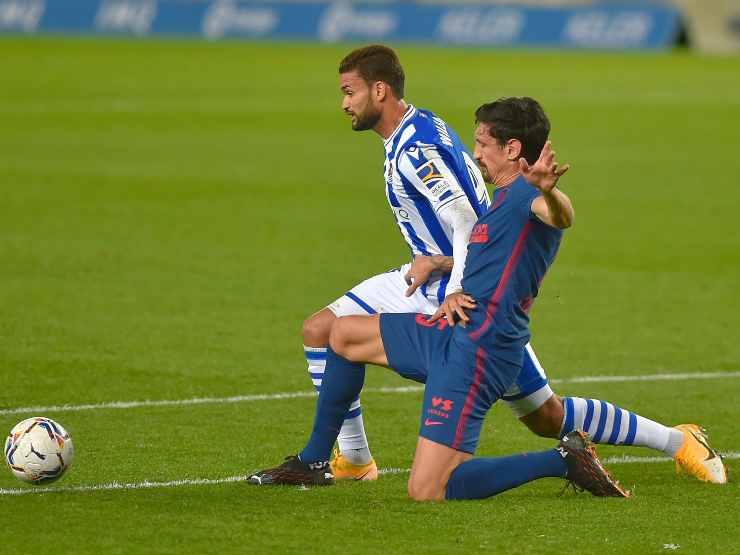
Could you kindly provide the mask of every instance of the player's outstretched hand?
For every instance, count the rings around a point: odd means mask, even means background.
[[[406,282],[409,286],[405,293],[407,297],[411,296],[419,287],[428,281],[432,272],[438,269],[433,261],[432,257],[420,255],[417,255],[414,259],[405,277]]]
[[[520,170],[524,178],[531,184],[544,193],[550,192],[556,185],[560,177],[566,173],[571,166],[568,164],[561,166],[555,161],[555,153],[552,149],[551,141],[548,140],[545,145],[538,159],[534,164],[530,166],[526,159],[520,157],[519,162]]]
[[[428,320],[430,323],[435,322],[443,316],[446,318],[450,326],[455,326],[456,316],[462,326],[465,327],[470,317],[466,314],[465,309],[474,309],[476,305],[475,299],[463,292],[457,292],[447,295],[443,303],[431,318]]]

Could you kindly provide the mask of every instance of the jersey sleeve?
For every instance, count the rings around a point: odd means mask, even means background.
[[[404,182],[404,186],[411,188],[426,198],[437,213],[458,198],[466,196],[458,178],[443,158],[437,145],[410,145],[404,149],[398,160],[398,170]]]
[[[537,215],[533,211],[532,207],[534,200],[543,195],[540,191],[534,187],[528,186],[526,191],[524,195],[524,201],[522,205],[526,211],[526,215],[529,219],[539,223],[543,223]]]

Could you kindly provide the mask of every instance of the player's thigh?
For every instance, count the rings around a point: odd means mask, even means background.
[[[405,378],[422,383],[426,383],[428,371],[432,364],[441,362],[444,357],[445,347],[451,336],[452,330],[444,319],[431,324],[428,321],[428,316],[424,314],[381,314],[379,320],[381,337],[387,361],[387,366]]]
[[[425,389],[422,411],[420,418],[420,436],[453,449],[473,454],[477,447],[484,419],[492,406],[504,393],[519,373],[521,365],[520,360],[510,361],[496,358],[482,346],[474,350],[469,350],[452,341],[445,361],[441,364],[435,364],[430,367]]]
[[[407,287],[404,277],[409,265],[373,276],[356,285],[343,295],[326,307],[338,317],[352,315],[373,315],[377,313],[403,313],[420,312],[430,314],[434,313],[437,307],[418,290],[408,298],[405,294]]]
[[[337,319],[332,327],[330,339],[330,346],[334,352],[352,361],[369,363],[378,365],[387,366],[388,362],[381,337],[378,314],[373,316],[345,316]]]
[[[471,454],[453,449],[451,447],[434,442],[423,437],[419,437],[410,476],[408,483],[408,493],[411,498],[418,501],[437,500],[444,499],[447,484],[451,474],[457,466],[471,458]]]
[[[539,409],[553,396],[553,392],[549,385],[547,376],[534,351],[529,342],[524,348],[521,369],[514,383],[510,386],[502,397],[517,418],[522,418],[535,412]]]

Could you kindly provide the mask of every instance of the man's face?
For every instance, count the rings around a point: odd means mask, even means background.
[[[489,183],[495,184],[497,178],[510,163],[508,156],[508,150],[505,145],[500,145],[498,141],[490,135],[490,125],[483,123],[479,123],[475,131],[475,138],[474,157],[481,169],[484,179]]]
[[[374,128],[380,118],[381,114],[380,106],[377,105],[373,97],[371,88],[356,71],[340,74],[340,87],[343,94],[342,107],[345,113],[351,117],[352,123],[352,129],[356,131],[362,131]]]

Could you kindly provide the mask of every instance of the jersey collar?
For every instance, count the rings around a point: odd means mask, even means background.
[[[402,119],[398,125],[389,137],[389,138],[384,141],[384,144],[386,148],[393,143],[396,136],[399,132],[416,112],[416,108],[412,104],[408,104],[408,107]]]

